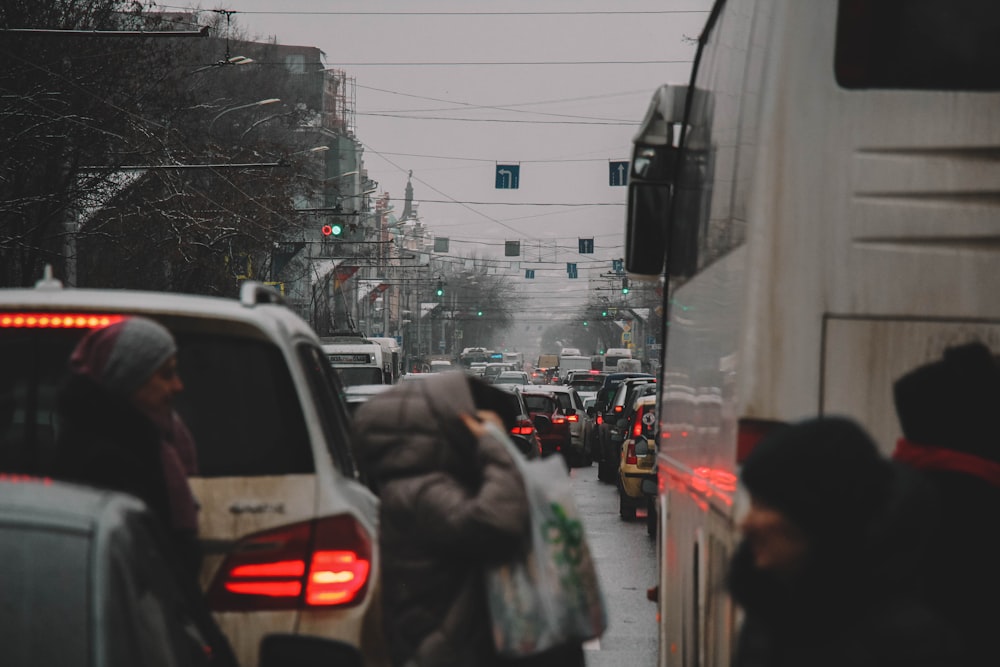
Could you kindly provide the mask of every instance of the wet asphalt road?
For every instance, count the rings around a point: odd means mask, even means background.
[[[587,644],[585,653],[587,667],[652,667],[657,664],[656,604],[646,599],[646,590],[656,584],[656,546],[654,538],[647,536],[644,514],[632,522],[625,522],[619,517],[617,492],[614,486],[598,481],[596,463],[588,468],[574,468],[571,473],[576,501],[583,516],[589,545],[596,562],[608,610],[609,622],[608,628],[600,639]]]

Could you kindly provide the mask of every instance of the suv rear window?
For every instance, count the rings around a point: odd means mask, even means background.
[[[554,399],[548,396],[542,395],[534,395],[527,393],[523,393],[522,397],[529,412],[551,413],[555,411],[556,407]]]
[[[205,477],[278,475],[313,472],[313,460],[304,418],[289,370],[280,350],[262,338],[196,330],[188,333],[168,322],[177,339],[179,370],[185,388],[177,400],[177,408],[192,431],[198,448],[200,474]],[[56,403],[59,387],[66,377],[67,360],[77,341],[87,332],[78,330],[30,329],[0,329],[0,423],[0,469],[45,475],[51,462],[58,425]]]

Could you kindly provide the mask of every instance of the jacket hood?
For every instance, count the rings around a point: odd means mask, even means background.
[[[472,414],[476,410],[469,379],[461,372],[448,372],[417,380],[402,382],[391,389],[375,396],[359,407],[354,420],[355,442],[361,464],[377,483],[393,478],[417,475],[442,470],[463,473],[469,466],[476,441],[460,419],[460,414]]]

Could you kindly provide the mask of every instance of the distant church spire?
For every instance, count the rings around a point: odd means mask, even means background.
[[[401,220],[406,220],[411,219],[413,215],[412,212],[413,190],[412,184],[410,180],[412,176],[412,170],[409,170],[407,183],[405,189],[405,199],[404,208],[401,216]]]

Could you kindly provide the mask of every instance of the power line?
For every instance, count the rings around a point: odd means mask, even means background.
[[[623,60],[609,61],[605,60],[597,61],[394,61],[372,62],[336,62],[335,67],[351,67],[386,66],[401,67],[424,66],[568,66],[639,65],[689,64],[693,62],[692,58],[682,60]]]
[[[498,16],[569,16],[654,15],[708,14],[710,10],[578,10],[556,11],[486,11],[482,12],[470,11],[431,11],[427,12],[409,11],[361,11],[339,10],[322,11],[318,10],[232,10],[233,14],[308,16],[418,16],[426,17],[447,16],[493,17]],[[154,4],[153,7],[192,10],[188,7]]]
[[[462,201],[454,199],[442,200],[436,200],[420,198],[416,200],[419,203],[437,203],[467,205],[487,205],[510,206],[552,206],[575,207],[586,207],[609,206],[621,207],[627,205],[623,202],[583,203],[549,202],[497,202],[475,201]],[[405,198],[394,198],[390,197],[388,201],[405,201]],[[495,219],[494,222],[500,222]]]
[[[569,125],[629,126],[639,126],[639,121],[612,120],[608,121],[568,121],[513,119],[493,119],[489,118],[483,119],[456,117],[428,116],[415,116],[403,114],[355,112],[357,116],[401,118],[411,120],[441,120],[455,122],[476,122],[499,123],[532,124]]]

